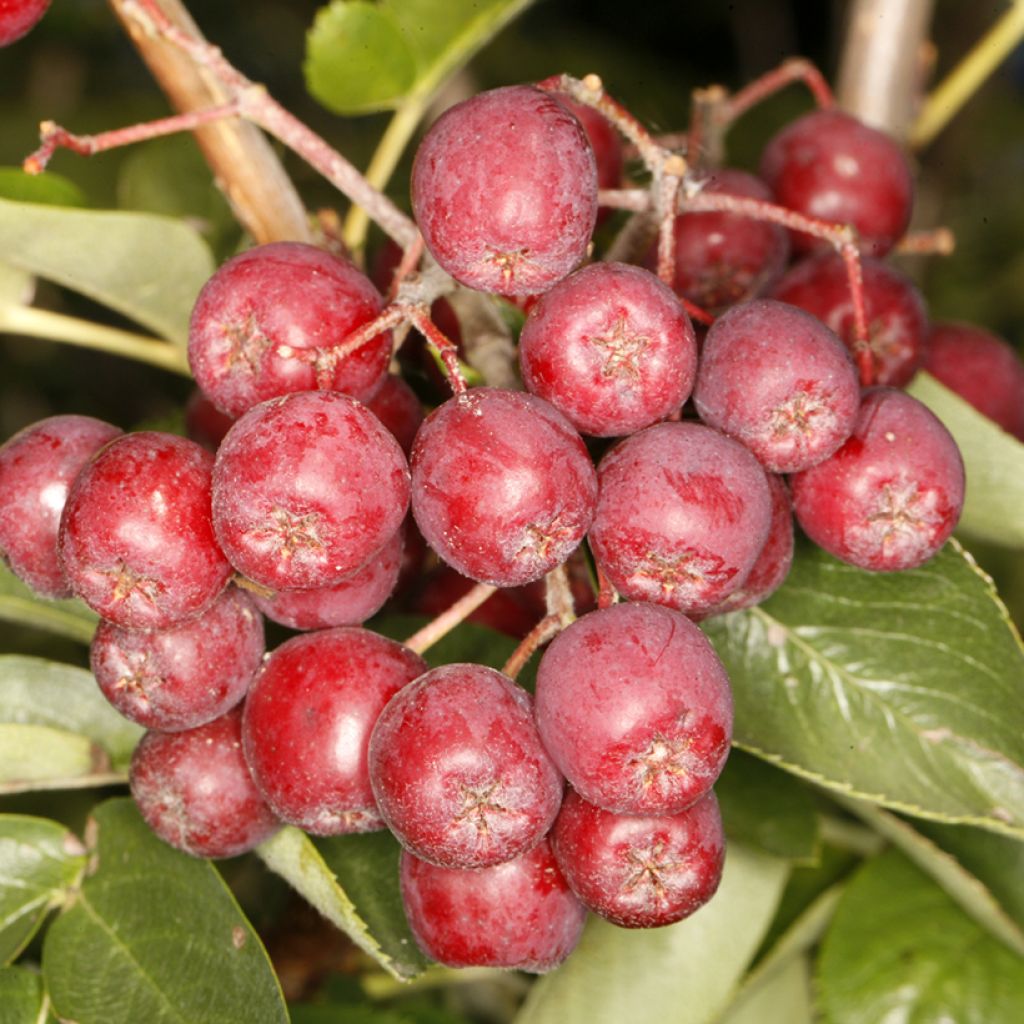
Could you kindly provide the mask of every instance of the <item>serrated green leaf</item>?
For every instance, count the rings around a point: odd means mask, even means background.
[[[48,1015],[43,1017],[46,999],[41,976],[27,969],[19,967],[7,967],[0,969],[0,1024],[40,1024],[51,1019]]]
[[[178,220],[149,214],[57,208],[0,199],[0,261],[75,290],[155,331],[161,337],[182,344],[187,342],[188,322],[196,296],[215,268],[211,252],[197,232]]]
[[[1024,445],[927,373],[919,372],[907,390],[931,409],[944,423],[958,444],[964,459],[967,483],[964,508],[958,529],[973,536],[1004,546],[1024,548]]]
[[[98,621],[97,615],[80,600],[50,600],[39,597],[0,562],[0,619],[38,628],[86,643],[90,643]]]
[[[823,944],[816,977],[820,1008],[829,1024],[877,1024],[882,1021],[909,1021],[932,1024],[948,1021],[984,1024],[1018,1024],[1024,1002],[1024,962],[961,911],[945,892],[895,849],[867,863],[848,885]]]
[[[0,815],[0,962],[8,963],[16,957],[32,938],[49,909],[61,903],[71,887],[77,883],[85,864],[84,849],[78,839],[59,823],[45,819],[18,815]],[[5,1003],[0,996],[0,1008]]]
[[[23,202],[27,202],[58,206],[83,207],[87,205],[81,189],[73,182],[57,174],[30,175],[16,167],[0,167],[0,198]]]
[[[691,917],[674,925],[648,930],[624,930],[598,918],[589,920],[578,948],[558,970],[542,978],[533,988],[514,1024],[664,1024],[704,1024],[715,1020],[728,1004],[738,982],[772,919],[788,873],[787,863],[732,843],[728,848],[722,884],[710,902]]]
[[[813,1016],[810,982],[811,970],[807,956],[794,959],[755,990],[741,992],[737,998],[717,1024],[812,1024]]]
[[[103,697],[91,673],[76,667],[43,659],[14,655],[1,655],[0,660],[0,763],[17,772],[20,764],[35,766],[39,762],[26,747],[34,741],[47,744],[46,750],[54,757],[54,771],[33,777],[36,783],[50,781],[55,785],[89,784],[93,776],[125,771],[143,729],[120,715]],[[63,776],[60,771],[79,764],[80,774]],[[2,788],[15,788],[8,778]],[[27,783],[22,788],[41,788]],[[62,743],[67,753],[59,753]]]
[[[74,903],[48,928],[43,951],[43,973],[57,1016],[85,1024],[259,1024],[287,1024],[287,1012],[277,980],[261,942],[213,865],[170,848],[151,833],[129,799],[114,799],[95,808],[89,872]]]
[[[808,788],[793,777],[739,750],[733,750],[722,775],[714,785],[727,834],[731,838],[770,854],[799,862],[811,862],[816,858],[818,847],[818,817],[813,798]]]
[[[312,840],[299,830],[288,827],[258,847],[257,853],[270,869],[282,876],[309,902],[395,977],[405,981],[425,969],[429,962],[419,950],[406,921],[398,886],[399,845],[389,832],[381,832]]]
[[[359,0],[336,0],[319,12],[308,37],[305,73],[308,90],[326,107],[339,114],[354,114],[396,108],[412,98],[420,108],[445,80],[532,1],[528,0],[382,0],[378,4]]]
[[[924,567],[899,573],[871,573],[845,565],[808,543],[800,544],[788,582],[762,606],[707,621],[705,626],[732,679],[736,712],[734,741],[745,749],[824,786],[916,815],[1024,836],[1024,650],[989,579],[953,541]]]

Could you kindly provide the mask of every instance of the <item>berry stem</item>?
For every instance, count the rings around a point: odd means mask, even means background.
[[[551,640],[560,632],[563,627],[558,615],[550,614],[541,619],[537,624],[518,645],[501,669],[502,673],[515,681],[523,668],[539,647]]]
[[[562,629],[575,621],[575,603],[566,568],[564,564],[547,573],[545,580],[545,591],[546,609],[549,616],[553,615],[557,617]]]
[[[491,584],[477,583],[474,587],[442,613],[403,642],[405,646],[420,655],[461,623],[493,594],[497,588]]]
[[[825,79],[814,65],[804,58],[794,58],[784,62],[777,68],[763,75],[732,95],[725,104],[724,121],[728,126],[754,106],[793,82],[802,82],[810,91],[817,106],[821,109],[834,107],[834,98],[831,90]]]
[[[459,364],[457,347],[434,323],[430,316],[429,307],[423,304],[403,307],[407,317],[423,335],[442,361],[450,384],[454,394],[458,395],[466,391],[467,385]]]
[[[956,241],[954,234],[949,228],[943,226],[932,229],[919,230],[910,232],[897,242],[896,251],[907,254],[940,255],[950,255],[955,251]]]
[[[727,109],[729,100],[728,92],[719,84],[696,89],[692,93],[690,127],[686,140],[687,158],[694,167],[707,168],[720,166],[724,159],[724,139],[728,121]]]

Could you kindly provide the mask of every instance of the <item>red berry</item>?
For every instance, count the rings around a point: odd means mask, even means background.
[[[25,428],[0,446],[0,553],[14,573],[38,593],[48,598],[64,598],[72,594],[58,559],[57,543],[60,519],[71,484],[92,455],[122,431],[110,424],[85,416],[64,415],[46,418]]]
[[[42,18],[49,6],[51,0],[0,0],[0,47],[11,44],[26,35]]]
[[[364,399],[370,398],[383,381],[392,348],[388,331],[339,360],[329,351],[353,331],[374,319],[382,307],[382,298],[368,278],[348,262],[314,246],[293,242],[281,242],[259,246],[230,259],[207,281],[196,302],[190,324],[189,361],[197,383],[218,409],[235,418],[259,402],[284,394],[326,387]]]
[[[716,320],[706,336],[693,401],[702,420],[746,445],[766,468],[778,473],[796,472],[823,460],[844,442],[852,430],[860,399],[859,381],[851,359],[839,338],[815,317],[798,308],[764,298],[735,306]]]
[[[829,223],[850,224],[857,230],[863,250],[878,258],[886,254],[908,229],[913,201],[913,181],[908,163],[897,141],[838,109],[816,110],[788,124],[769,142],[762,156],[760,172],[781,205]],[[793,232],[794,247],[801,252],[829,243],[800,232]]]
[[[906,276],[893,267],[869,258],[862,258],[863,292],[869,344],[873,360],[875,383],[901,387],[910,381],[922,361],[928,326],[926,308],[920,292]],[[852,349],[854,341],[853,306],[848,276],[842,258],[834,252],[823,252],[807,258],[794,265],[771,291],[772,298],[797,306],[816,316]]]
[[[174,435],[157,432],[140,432],[123,435],[110,442],[82,469],[69,494],[60,524],[59,555],[72,590],[104,618],[126,628],[163,629],[206,611],[222,591],[232,572],[214,537],[210,508],[213,457],[196,443]]]
[[[868,570],[886,571],[915,568],[933,556],[952,533],[963,507],[964,473],[960,451],[944,426],[922,403],[900,391],[888,388],[876,388],[866,391],[854,430],[849,440],[831,458],[791,478],[794,510],[802,529],[816,543],[841,560]]]
[[[624,158],[621,137],[605,116],[594,108],[559,96],[559,100],[581,123],[593,150],[597,172],[597,181],[599,189],[618,189],[622,184]],[[606,208],[598,210],[597,224],[604,223],[611,211]]]
[[[550,839],[558,863],[571,889],[587,908],[624,928],[651,928],[670,924],[688,917],[711,899],[719,886],[724,862],[725,840],[717,801],[712,791],[690,808],[674,815],[640,817],[612,813],[590,804],[572,791],[568,792]]]
[[[432,548],[462,575],[498,586],[514,586],[533,581],[564,562],[581,541],[591,523],[597,494],[596,473],[581,439],[569,422],[546,401],[528,394],[492,388],[476,388],[451,399],[428,416],[417,437],[412,454],[412,506],[417,525]]]
[[[675,610],[645,603],[622,603],[582,616],[555,638],[542,658],[537,672],[536,713],[538,729],[547,751],[574,788],[589,801],[614,812],[632,814],[674,814],[691,805],[709,790],[724,766],[730,748],[733,708],[727,674],[706,636],[691,622]]]
[[[211,858],[233,857],[249,851],[272,835],[281,826],[255,786],[243,757],[241,737],[241,708],[237,708],[223,716],[197,728],[175,733],[147,732],[135,749],[130,770],[131,793],[145,821],[162,840],[192,856]]]
[[[360,628],[339,628],[310,633],[287,641],[272,652],[252,686],[244,709],[243,734],[245,756],[257,786],[280,819],[320,836],[377,830],[384,827],[371,788],[367,765],[367,749],[372,728],[391,696],[428,669],[422,658],[400,644]]]
[[[450,967],[490,966],[543,973],[559,965],[577,945],[585,922],[585,910],[566,885],[546,839],[531,850],[506,863],[478,870],[463,870],[435,866],[403,850],[400,866],[401,893],[408,921],[419,946],[430,957]]]
[[[423,408],[415,393],[402,378],[393,374],[388,374],[376,394],[365,403],[397,440],[404,453],[408,456],[417,432],[424,418]]]
[[[546,290],[576,267],[585,256],[597,214],[597,173],[593,151],[579,121],[553,95],[523,84],[483,92],[449,109],[434,123],[419,146],[412,171],[411,194],[414,214],[428,249],[447,272],[466,286],[503,295],[528,295]]]
[[[185,406],[185,424],[187,435],[208,450],[215,452],[223,438],[235,421],[235,417],[229,416],[219,410],[197,387],[190,395]]]
[[[604,456],[599,468],[600,495],[589,540],[598,563],[619,593],[630,600],[651,601],[689,613],[701,613],[740,588],[767,539],[771,512],[770,493],[763,468],[745,447],[708,427],[693,423],[662,423],[629,437]]]
[[[239,418],[218,449],[213,479],[213,516],[218,538],[235,569],[269,589],[310,589],[335,585],[358,571],[385,546],[400,527],[408,505],[409,476],[405,458],[393,436],[363,404],[338,392],[302,392],[263,403]]]
[[[501,673],[482,665],[454,664],[432,670],[397,694],[381,714],[371,736],[369,758],[371,784],[381,813],[401,843],[421,858],[448,867],[477,868],[505,862],[536,845],[552,825],[562,798],[562,780],[543,747],[534,722],[531,697]]]
[[[241,701],[260,664],[265,650],[262,619],[247,596],[231,586],[203,615],[166,630],[130,630],[101,621],[91,645],[91,667],[103,694],[122,715],[148,728],[168,732],[194,728],[225,713]]]
[[[581,432],[597,436],[625,436],[677,412],[690,394],[696,369],[696,342],[690,321],[674,293],[649,272],[631,265],[605,262],[592,264],[566,278],[541,297],[528,316],[520,336],[519,355],[525,388],[551,403]]]

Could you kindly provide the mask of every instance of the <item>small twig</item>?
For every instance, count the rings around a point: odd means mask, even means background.
[[[907,254],[936,255],[950,255],[955,251],[956,241],[953,233],[948,227],[938,227],[933,229],[918,230],[909,233],[898,241],[895,248],[897,252]]]
[[[559,633],[563,627],[558,616],[553,614],[546,616],[530,631],[513,652],[500,670],[508,677],[515,680],[523,668],[539,647],[546,643]]]
[[[459,363],[457,346],[435,325],[430,316],[429,306],[422,304],[402,307],[407,317],[422,334],[443,362],[447,378],[454,394],[460,394],[466,391],[467,385]]]
[[[760,77],[729,97],[724,110],[725,123],[730,124],[760,102],[792,83],[801,82],[809,89],[818,107],[824,109],[832,107],[835,101],[830,88],[818,69],[805,58],[792,58],[773,70]]]
[[[490,584],[478,583],[445,611],[406,640],[403,644],[416,653],[421,654],[462,622],[498,589]]]
[[[720,166],[724,159],[724,142],[728,120],[728,91],[719,84],[696,89],[692,93],[691,106],[691,120],[686,146],[687,157],[693,167],[703,169]]]
[[[566,564],[557,567],[545,576],[545,592],[546,610],[548,615],[555,615],[563,628],[571,624],[575,619],[575,603]]]

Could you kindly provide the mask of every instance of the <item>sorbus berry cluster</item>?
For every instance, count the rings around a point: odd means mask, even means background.
[[[412,929],[426,952],[442,962],[548,970],[571,952],[588,908],[624,927],[655,927],[686,917],[713,896],[721,874],[725,842],[713,788],[731,747],[732,701],[726,672],[695,620],[757,604],[783,583],[793,555],[793,521],[834,556],[871,571],[918,567],[949,538],[963,505],[964,469],[953,438],[925,407],[899,389],[923,364],[1020,437],[1024,371],[1003,342],[967,326],[930,326],[915,286],[884,259],[908,228],[914,189],[900,149],[883,135],[830,108],[791,123],[766,148],[759,178],[733,169],[686,170],[666,157],[653,187],[671,196],[656,245],[589,263],[602,192],[621,184],[623,151],[609,124],[664,157],[612,100],[547,84],[494,89],[449,109],[426,134],[413,164],[411,202],[428,256],[402,254],[392,302],[350,261],[299,242],[260,245],[226,262],[201,291],[192,318],[188,358],[202,392],[189,421],[210,446],[155,431],[128,433],[86,417],[58,416],[29,427],[0,448],[0,549],[16,573],[46,597],[76,594],[100,614],[91,660],[100,689],[117,709],[149,729],[133,757],[130,786],[145,818],[163,839],[197,856],[227,857],[255,847],[284,822],[320,836],[389,828],[402,844],[401,889]],[[437,558],[469,580],[519,593],[549,576],[548,599],[524,642],[525,655],[551,639],[539,663],[535,699],[506,674],[475,664],[429,668],[418,652],[363,626],[389,600],[420,534]],[[417,266],[529,310],[517,345],[523,389],[466,386],[435,295],[409,297]],[[455,393],[426,416],[408,384],[388,371],[395,325],[413,323],[442,358]],[[599,607],[576,618],[555,577],[586,540],[599,581]],[[264,654],[263,615],[300,633]]]

